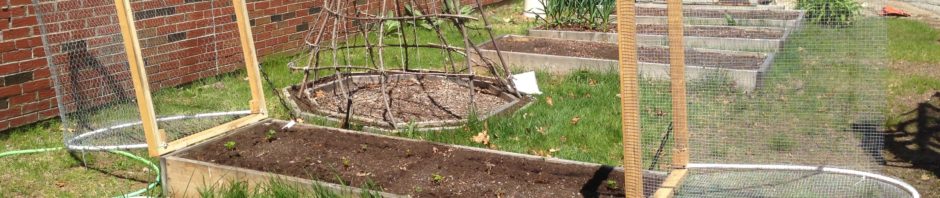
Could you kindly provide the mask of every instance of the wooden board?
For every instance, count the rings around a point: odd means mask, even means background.
[[[279,182],[280,184],[291,185],[299,189],[308,189],[315,185],[336,193],[344,197],[358,197],[364,191],[359,188],[343,186],[336,184],[280,175],[247,169],[220,165],[171,156],[161,158],[161,168],[166,171],[164,179],[163,188],[166,189],[167,197],[199,197],[200,190],[224,188],[229,186],[234,182],[242,182],[247,185],[248,189],[256,189],[257,186],[267,184],[273,181]],[[380,192],[374,192],[386,197],[406,197],[388,193]]]
[[[259,121],[267,117],[266,103],[261,83],[260,73],[246,7],[244,0],[232,0],[239,29],[240,37],[252,98],[249,104],[252,114],[242,118],[168,143],[168,136],[165,131],[158,128],[150,87],[142,56],[136,28],[134,22],[133,11],[129,0],[115,0],[115,4],[128,61],[134,85],[137,103],[148,148],[149,156],[159,156],[199,142],[239,127]]]
[[[629,0],[619,0],[617,3],[617,13],[621,13],[623,17],[617,19],[618,24],[629,24],[627,25],[618,25],[618,36],[620,83],[622,131],[623,156],[625,193],[626,197],[644,197],[644,187],[642,171],[642,154],[640,138],[639,105],[638,62],[636,38],[635,11],[635,1]]]
[[[238,25],[241,45],[247,72],[251,91],[252,99],[249,103],[251,112],[254,114],[267,114],[266,105],[260,73],[260,70],[250,25],[248,18],[249,16],[247,10],[246,5],[244,0],[232,0],[233,6],[235,10],[236,20]]]
[[[671,172],[666,178],[652,197],[657,198],[669,198],[673,197],[678,190],[682,182],[686,177],[688,173],[688,169],[678,169]]]
[[[192,135],[181,138],[172,142],[168,143],[166,147],[160,150],[160,155],[175,151],[198,143],[203,141],[225,133],[232,130],[251,124],[256,123],[268,117],[267,115],[261,114],[252,114],[206,130]]]
[[[133,82],[138,109],[148,148],[148,152],[150,156],[158,156],[160,153],[160,149],[164,142],[165,134],[161,133],[158,129],[155,112],[153,105],[145,64],[142,57],[135,24],[133,23],[134,19],[130,1],[126,0],[115,0],[116,11],[121,29],[122,37]]]

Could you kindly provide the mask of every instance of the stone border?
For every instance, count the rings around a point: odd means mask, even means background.
[[[467,119],[444,120],[438,121],[428,121],[409,123],[396,123],[397,130],[392,128],[388,123],[376,119],[359,116],[351,116],[352,122],[363,126],[363,131],[376,133],[391,134],[401,132],[405,129],[412,129],[417,132],[438,131],[443,130],[456,129],[467,123]],[[292,113],[299,115],[304,119],[309,120],[322,120],[337,125],[343,124],[341,118],[346,115],[337,112],[317,110],[316,112],[307,112],[301,109],[299,104],[294,100],[289,89],[297,89],[300,85],[295,85],[286,87],[281,90],[287,101]],[[520,99],[509,93],[502,93],[500,97],[509,101],[509,102],[500,106],[489,112],[479,115],[479,120],[484,120],[496,115],[507,114],[527,108],[536,98],[527,95]],[[333,89],[336,82],[336,76],[329,76],[315,82],[307,82],[314,89]],[[355,73],[346,77],[350,80],[357,82],[376,81],[377,76],[371,73]],[[494,79],[482,77],[478,77],[475,83],[478,88],[492,88]],[[393,74],[389,78],[412,78],[417,77],[413,74]],[[456,77],[446,77],[431,75],[427,75],[423,77],[446,78],[453,79]],[[462,83],[466,83],[464,79],[460,79]]]
[[[193,160],[180,157],[194,148],[199,146],[243,131],[247,126],[226,133],[203,142],[171,153],[160,158],[160,166],[163,171],[161,177],[164,194],[170,197],[185,197],[198,196],[198,190],[222,185],[226,185],[236,181],[246,182],[250,186],[255,186],[272,181],[278,181],[288,185],[293,185],[299,187],[309,187],[316,184],[324,189],[344,195],[358,196],[364,189],[325,182],[271,173],[201,161]],[[466,146],[446,144],[370,133],[311,125],[304,124],[303,126],[318,129],[332,130],[344,133],[372,136],[394,141],[423,142],[445,147],[461,150],[466,150],[523,159],[535,162],[544,162],[558,164],[580,166],[589,169],[598,169],[604,166],[600,164],[537,156]],[[660,183],[666,176],[666,172],[643,170],[644,180],[653,180],[652,183]],[[288,121],[267,119],[252,125],[273,123],[282,125]],[[385,197],[410,197],[384,192],[376,192]],[[614,170],[623,171],[623,167],[614,167]],[[651,194],[653,189],[646,194]]]
[[[764,29],[771,28],[777,30],[782,31],[783,35],[777,39],[761,39],[739,38],[712,37],[692,36],[684,36],[686,47],[695,48],[713,49],[739,51],[764,52],[777,52],[783,45],[790,33],[787,29],[768,27],[744,27],[726,26],[729,27],[747,29]],[[618,33],[604,32],[572,31],[531,29],[527,32],[529,36],[575,40],[616,43]],[[660,45],[664,46],[668,45],[668,38],[664,35],[652,35],[640,34],[636,36],[638,45]]]
[[[511,67],[526,70],[539,70],[557,74],[566,74],[573,71],[584,70],[602,72],[616,72],[619,68],[618,60],[612,60],[589,58],[561,56],[516,52],[501,50],[504,59]],[[736,87],[745,91],[752,91],[760,87],[763,83],[762,77],[768,70],[772,64],[775,57],[775,53],[740,52],[720,50],[716,50],[694,49],[700,51],[737,54],[760,55],[767,56],[757,70],[726,69],[722,69],[711,67],[688,65],[686,72],[687,79],[700,79],[710,76],[710,73],[718,71],[727,73],[735,83]],[[669,64],[639,62],[639,74],[646,78],[660,80],[668,80]],[[492,40],[478,45],[481,49],[483,57],[495,60],[497,59],[495,50],[482,49],[482,46],[489,44]],[[515,35],[505,35],[495,39],[502,39],[508,37],[526,37]]]

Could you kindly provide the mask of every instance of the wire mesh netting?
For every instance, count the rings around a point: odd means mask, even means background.
[[[246,76],[245,72],[236,70],[245,68],[231,1],[173,1],[153,0],[131,2],[132,13],[145,69],[152,92],[153,100],[158,128],[166,133],[167,142],[208,129],[247,114],[250,97],[247,82],[236,76]],[[117,8],[113,1],[64,0],[55,1],[38,0],[33,2],[39,20],[49,64],[53,74],[61,114],[66,145],[73,151],[146,148],[136,94],[118,18]],[[229,78],[214,77],[221,75]]]
[[[585,31],[593,34],[587,38],[542,38],[518,36],[494,37],[484,15],[482,23],[472,13],[480,2],[466,5],[444,1],[404,0],[386,4],[369,1],[322,0],[322,8],[301,46],[302,52],[286,65],[304,75],[293,95],[315,105],[326,97],[333,97],[334,118],[349,119],[353,102],[370,103],[362,114],[396,129],[419,120],[408,113],[425,111],[428,105],[402,99],[394,104],[418,109],[393,109],[393,97],[385,94],[417,78],[390,77],[403,74],[453,78],[468,91],[440,95],[469,99],[456,106],[472,106],[476,94],[474,80],[488,78],[495,92],[515,94],[509,71],[529,70],[536,66],[546,93],[540,105],[505,119],[494,119],[482,124],[505,149],[550,157],[553,153],[575,160],[608,162],[621,159],[618,151],[595,144],[616,142],[618,110],[614,110],[615,86],[635,83],[638,99],[622,111],[638,112],[637,123],[627,123],[625,127],[637,127],[638,144],[623,143],[622,147],[638,151],[639,158],[627,152],[625,162],[636,162],[643,182],[623,186],[642,186],[646,196],[661,187],[668,172],[684,168],[690,170],[675,195],[681,197],[913,197],[903,182],[877,174],[883,165],[882,151],[886,24],[873,13],[884,4],[881,0],[804,0],[791,7],[714,5],[726,1],[703,1],[682,7],[684,51],[669,46],[669,27],[666,6],[658,1],[635,4],[636,35],[619,36],[637,43],[637,79],[615,83],[614,68],[617,58],[616,31],[626,29],[610,19],[615,1],[543,1],[545,14],[533,30]],[[152,88],[158,124],[171,141],[246,115],[251,96],[244,72],[236,71],[244,65],[230,1],[177,1],[147,0],[131,2],[143,59]],[[56,86],[67,146],[75,150],[146,148],[124,44],[113,1],[34,0]],[[495,58],[472,46],[498,51],[497,42],[508,52],[545,53],[552,56],[531,56],[507,65],[497,52]],[[472,141],[495,149],[500,146],[446,133],[428,133],[427,137],[460,143]],[[673,61],[684,61],[685,77],[670,79]],[[372,89],[371,95],[356,99],[346,90]],[[564,57],[583,57],[574,65],[566,71],[558,64],[570,64]],[[326,80],[338,80],[333,89],[318,90]],[[342,80],[363,73],[372,77],[362,81]],[[474,111],[470,108],[448,116],[460,118]],[[684,59],[671,59],[670,49],[684,54]],[[583,109],[562,109],[565,104]],[[492,39],[491,46],[480,45]]]
[[[677,92],[668,90],[677,86],[666,81],[648,80],[653,75],[640,69],[640,80],[641,94],[640,106],[643,160],[648,170],[668,171],[682,168],[675,148],[682,135],[675,120],[676,112],[675,94],[683,94],[686,100],[688,140],[688,174],[676,193],[678,197],[912,197],[903,182],[886,177],[878,178],[858,172],[877,173],[885,162],[881,152],[883,143],[884,75],[886,40],[885,22],[877,16],[867,14],[882,7],[882,1],[826,0],[798,2],[798,9],[785,9],[778,7],[683,5],[685,60],[685,88]],[[665,17],[665,4],[638,4],[637,11],[639,40],[652,29],[659,28],[650,15]],[[649,178],[644,187],[656,189],[661,183]],[[668,50],[651,55],[669,56]],[[825,168],[852,170],[840,172]],[[675,32],[661,33],[669,36]]]

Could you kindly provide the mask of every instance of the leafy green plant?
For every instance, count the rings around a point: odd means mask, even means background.
[[[429,19],[423,19],[425,20],[421,20],[407,21],[406,23],[411,25],[415,25],[424,29],[429,30],[433,30],[435,26],[436,27],[440,25],[444,21],[441,19],[433,20],[433,21]],[[420,10],[416,9],[413,5],[409,4],[404,6],[405,10],[405,13],[410,16],[417,16],[424,15]]]
[[[853,23],[860,14],[861,4],[856,0],[799,0],[797,4],[797,8],[805,11],[805,18],[812,22],[823,25],[840,27],[850,25]]]
[[[396,20],[388,20],[384,22],[384,26],[385,30],[384,31],[386,36],[399,37],[402,35],[401,26],[401,22]],[[388,13],[387,17],[391,18],[396,16],[392,13]]]
[[[724,16],[725,20],[726,20],[726,24],[729,26],[737,26],[737,22],[735,18],[729,14],[726,13]]]
[[[384,22],[386,36],[399,37],[403,35],[403,29],[410,27],[420,27],[426,30],[433,30],[440,27],[446,20],[442,18],[431,19],[426,17],[425,19],[413,20],[389,20]],[[448,14],[461,15],[470,15],[474,10],[473,6],[465,5],[461,5],[459,1],[453,0],[445,0],[444,4],[445,8],[444,12]],[[411,4],[406,4],[404,7],[405,12],[401,15],[408,16],[420,16],[425,14]],[[395,13],[388,13],[386,17],[396,17]]]
[[[342,159],[342,163],[343,167],[349,169],[347,168],[351,167],[351,160],[349,158],[343,157]]]
[[[437,173],[435,173],[431,175],[431,181],[434,183],[438,184],[442,182],[445,178],[444,176]]]
[[[608,179],[608,180],[605,181],[606,187],[609,189],[618,189],[618,185],[617,181]]]
[[[615,0],[540,0],[546,17],[537,17],[537,19],[543,22],[543,26],[547,28],[568,27],[578,27],[598,31],[608,31],[611,24],[610,16],[615,10]]]
[[[271,141],[276,140],[277,138],[276,130],[270,129],[265,134],[265,139],[270,142]]]
[[[370,178],[366,178],[366,182],[365,180],[361,186],[360,184],[360,188],[364,189],[364,190],[360,192],[360,198],[380,198],[382,197],[380,193],[379,193],[382,189],[382,187],[375,182]]]
[[[235,150],[236,148],[236,142],[232,141],[229,141],[227,142],[223,145],[227,150]]]

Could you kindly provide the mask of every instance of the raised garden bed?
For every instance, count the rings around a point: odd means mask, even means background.
[[[748,27],[714,26],[687,25],[684,30],[686,47],[698,48],[743,51],[766,52],[776,52],[790,34],[786,29],[767,27]],[[608,32],[593,31],[578,27],[563,27],[549,28],[539,27],[529,30],[529,36],[552,38],[616,43],[617,39],[616,27],[612,26]],[[638,24],[637,29],[637,43],[643,45],[668,45],[667,26],[658,24]]]
[[[618,68],[618,49],[616,44],[599,42],[580,41],[546,38],[507,35],[496,39],[504,58],[510,66],[527,70],[539,70],[562,74],[579,70],[588,70],[606,72],[616,72]],[[686,49],[687,79],[696,79],[713,78],[717,75],[724,75],[734,82],[735,86],[746,91],[753,90],[760,86],[763,73],[768,69],[774,57],[774,53],[740,52],[699,49]],[[640,46],[638,50],[639,66],[639,72],[643,77],[653,79],[668,79],[668,49],[660,46]],[[492,41],[479,45],[485,57],[495,58],[496,54],[492,47]]]
[[[284,184],[308,188],[315,185],[321,190],[327,190],[346,195],[357,195],[364,190],[359,187],[366,183],[372,183],[379,187],[383,197],[590,197],[623,197],[623,169],[617,167],[462,146],[451,145],[345,130],[306,125],[297,125],[285,130],[280,129],[287,122],[276,120],[268,120],[237,129],[194,146],[173,153],[161,158],[161,164],[167,172],[163,181],[168,197],[196,197],[201,189],[219,188],[234,182],[245,182],[250,187],[276,180]],[[666,175],[661,172],[645,171],[644,176],[646,181],[659,184]],[[655,188],[645,190],[648,196]],[[276,138],[269,138],[272,131]],[[231,148],[225,144],[235,144]]]
[[[318,119],[330,121],[339,124],[346,118],[347,107],[346,93],[350,93],[353,102],[351,106],[352,112],[349,118],[352,124],[363,125],[363,130],[373,132],[392,133],[401,131],[394,128],[423,131],[449,129],[458,127],[467,122],[467,117],[472,113],[478,114],[478,119],[485,119],[495,114],[514,111],[530,103],[531,97],[517,97],[513,94],[504,92],[498,89],[494,79],[483,77],[474,78],[474,99],[475,113],[470,108],[470,89],[467,78],[395,73],[389,74],[391,105],[396,121],[393,127],[385,117],[385,98],[381,92],[380,76],[373,73],[357,73],[340,80],[335,76],[326,77],[314,82],[308,82],[306,91],[313,98],[301,97],[299,84],[282,89],[287,97],[292,110],[308,119]]]
[[[759,0],[682,0],[683,6],[694,5],[710,5],[731,6],[750,6],[759,5]],[[667,0],[637,0],[638,3],[642,2],[643,3],[650,3],[665,4]]]
[[[772,9],[729,7],[697,7],[693,6],[684,10],[683,18],[685,25],[724,25],[747,26],[763,26],[787,28],[799,26],[803,16],[803,12],[794,10],[770,10]],[[650,5],[646,4],[637,6],[637,15],[636,22],[639,24],[667,24],[665,5]],[[612,21],[616,21],[616,15],[611,15]],[[731,17],[732,20],[726,19],[726,14]],[[735,24],[728,24],[732,21]]]

